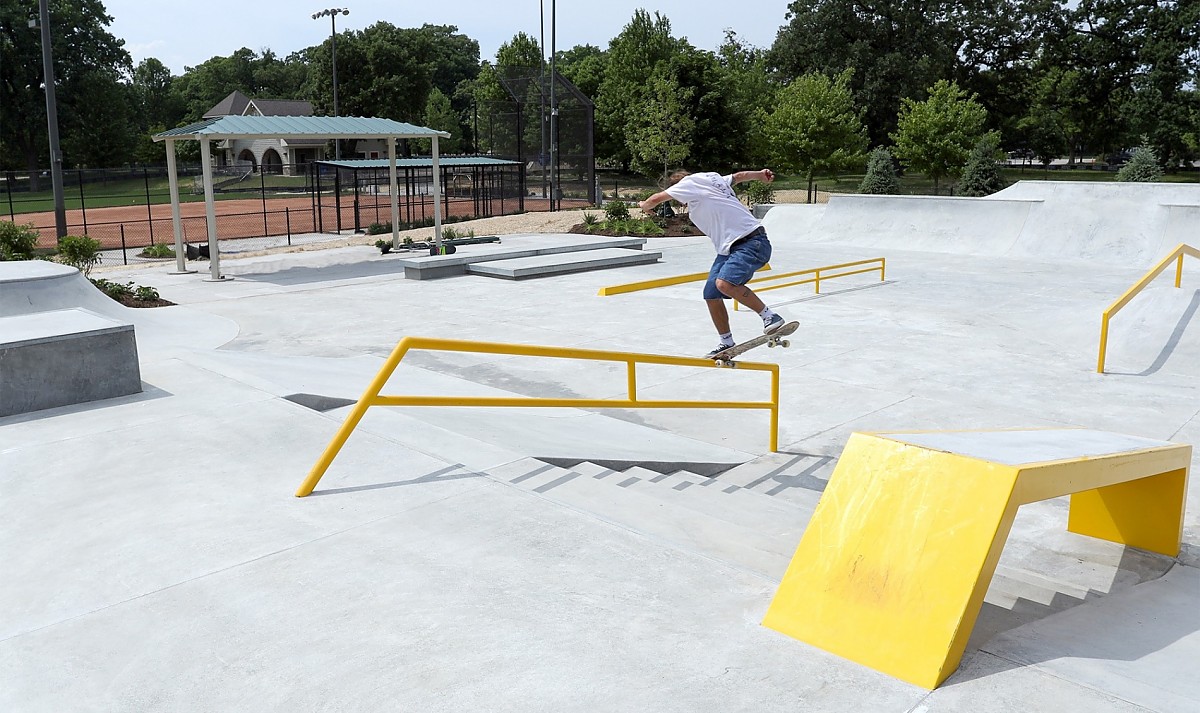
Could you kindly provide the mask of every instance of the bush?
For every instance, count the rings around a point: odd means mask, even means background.
[[[91,269],[101,261],[99,241],[85,236],[68,236],[63,237],[59,242],[58,255],[60,262],[77,268],[85,275],[89,274]]]
[[[751,206],[763,204],[772,204],[775,200],[775,191],[772,185],[768,183],[759,181],[752,181],[745,184],[745,193],[747,204]]]
[[[390,221],[385,223],[373,223],[369,225],[367,231],[368,235],[375,235],[392,232],[392,227]]]
[[[998,139],[993,133],[982,138],[973,148],[958,184],[960,196],[980,197],[992,194],[1004,188],[1006,184],[1000,172],[1000,164],[997,156],[999,152]]]
[[[158,243],[146,247],[138,254],[142,257],[151,258],[171,258],[175,257],[175,253],[171,246],[164,243]]]
[[[607,222],[612,223],[618,221],[628,220],[630,216],[628,205],[622,201],[613,200],[604,205],[604,210]]]
[[[596,226],[600,222],[598,216],[592,213],[584,212],[582,220],[583,225],[588,226]]]
[[[155,301],[160,299],[160,295],[156,289],[150,286],[137,286],[134,290],[134,298],[139,300],[148,301]]]
[[[29,260],[34,258],[34,252],[39,236],[32,224],[18,225],[13,221],[0,220],[0,261]]]
[[[1116,180],[1123,182],[1153,182],[1159,180],[1164,173],[1158,163],[1155,151],[1148,146],[1143,145],[1134,149],[1128,163],[1119,170]]]
[[[122,297],[131,297],[134,292],[134,283],[131,281],[125,284],[118,283],[100,278],[90,280],[96,287],[113,299],[118,300]]]
[[[893,158],[889,150],[883,147],[878,147],[869,154],[866,174],[859,188],[859,193],[865,194],[888,195],[895,195],[900,193],[900,185]]]

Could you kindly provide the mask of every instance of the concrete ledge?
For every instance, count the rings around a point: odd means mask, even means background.
[[[140,371],[133,325],[116,321],[84,309],[73,308],[0,318],[0,398],[0,417],[141,392]]]
[[[468,265],[475,263],[610,248],[623,248],[639,250],[647,242],[646,238],[616,238],[564,234],[540,236],[517,236],[505,238],[503,244],[489,244],[465,246],[453,255],[428,256],[402,259],[398,262],[404,267],[406,279],[423,280],[466,274]]]
[[[473,263],[466,266],[467,273],[512,279],[545,276],[657,262],[661,257],[661,253],[623,248],[602,248],[564,254],[560,253]]]

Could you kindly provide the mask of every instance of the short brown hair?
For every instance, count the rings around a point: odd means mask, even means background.
[[[660,182],[663,187],[668,187],[673,186],[691,173],[689,171],[682,169],[675,169],[664,174],[664,175]]]

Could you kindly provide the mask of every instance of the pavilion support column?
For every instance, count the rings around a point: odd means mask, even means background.
[[[186,254],[181,217],[175,146],[175,140],[167,139],[166,144],[166,151],[171,205],[176,257],[176,270],[173,274],[185,274],[195,272],[195,270],[188,270],[186,266]]]
[[[210,151],[210,140],[206,137],[202,137],[201,144],[202,177],[205,197],[207,235],[208,239],[210,266],[210,276],[209,281],[219,281],[224,279],[220,274],[218,241],[215,211],[214,192]]]
[[[389,188],[392,234],[392,249],[399,249],[399,220],[398,187],[396,151],[396,140],[395,136],[388,136],[387,145],[389,164]]]
[[[439,164],[439,154],[438,135],[433,135],[432,140],[432,169],[434,222],[435,234],[435,244],[439,255],[442,251],[442,225],[441,202],[441,180]]]

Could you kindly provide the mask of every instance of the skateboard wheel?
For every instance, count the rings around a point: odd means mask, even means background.
[[[776,346],[777,342],[773,340],[768,342],[768,344],[767,344],[769,348],[773,348]]]
[[[790,347],[790,341],[788,340],[783,340],[779,343],[785,348]]]

